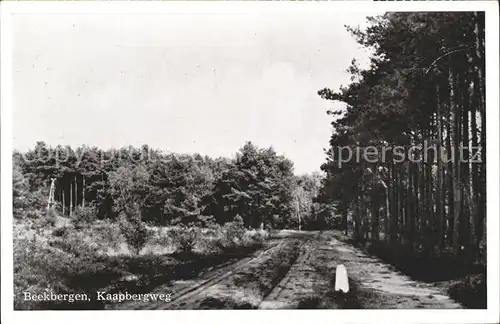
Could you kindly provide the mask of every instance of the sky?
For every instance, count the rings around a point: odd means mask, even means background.
[[[198,153],[214,157],[231,156],[249,140],[263,148],[270,146],[293,161],[296,174],[317,171],[326,158],[324,152],[332,132],[331,119],[325,112],[341,104],[320,99],[316,92],[325,87],[336,89],[349,83],[349,76],[345,71],[354,57],[363,63],[367,61],[368,52],[357,44],[343,25],[364,25],[367,13],[343,13],[274,12],[222,14],[213,11],[178,14],[100,14],[29,14],[13,16],[13,148],[21,150],[32,148],[38,140],[51,145],[94,145],[105,149],[131,145],[138,146],[145,144],[165,152]]]

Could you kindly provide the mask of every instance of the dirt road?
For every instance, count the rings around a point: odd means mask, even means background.
[[[264,248],[249,256],[235,262],[204,271],[195,279],[173,281],[158,287],[150,293],[172,293],[172,302],[142,302],[132,301],[109,305],[107,309],[290,309],[303,308],[312,309],[379,308],[462,308],[443,292],[433,285],[415,281],[395,271],[391,267],[351,246],[336,240],[332,233],[286,231],[278,234],[266,244]],[[334,292],[335,270],[338,264],[344,264],[348,272],[351,292],[345,294]]]

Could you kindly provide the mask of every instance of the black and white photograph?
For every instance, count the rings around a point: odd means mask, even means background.
[[[46,3],[2,3],[2,312],[9,312],[8,322],[20,314],[73,318],[94,314],[94,321],[142,317],[134,314],[105,311],[168,311],[141,316],[180,321],[186,312],[167,312],[171,310],[196,311],[197,320],[209,320],[217,309],[219,318],[265,316],[260,310],[309,310],[298,315],[303,321],[336,318],[364,323],[377,320],[365,310],[413,310],[412,316],[394,312],[409,322],[493,323],[498,320],[499,177],[498,34],[498,3],[486,1],[435,2],[404,5],[365,1],[297,2],[168,1],[162,2],[54,2]],[[449,311],[423,318],[417,316],[429,309]],[[295,315],[273,315],[273,321],[294,321]]]

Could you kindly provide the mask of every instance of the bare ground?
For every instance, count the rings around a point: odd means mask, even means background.
[[[308,309],[387,308],[463,308],[448,297],[443,290],[436,285],[416,281],[399,273],[378,259],[367,255],[363,252],[334,238],[333,233],[304,232],[288,231],[275,236],[263,248],[244,258],[206,269],[197,276],[188,280],[174,280],[156,287],[151,293],[172,293],[172,301],[168,303],[162,302],[141,302],[133,301],[107,305],[106,309],[291,309],[304,308]],[[345,265],[349,274],[350,292],[346,294],[334,292],[335,269],[340,263]]]

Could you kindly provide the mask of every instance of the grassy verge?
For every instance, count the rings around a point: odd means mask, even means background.
[[[450,286],[448,290],[452,298],[458,301],[468,308],[477,309],[487,309],[486,275],[485,272],[477,274],[469,275],[459,281],[454,283]]]

